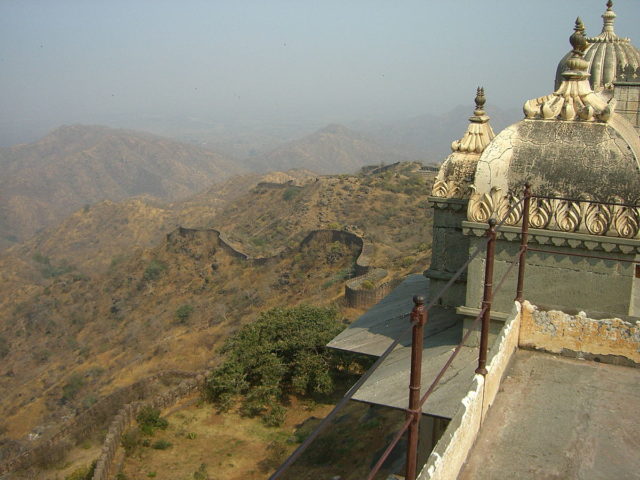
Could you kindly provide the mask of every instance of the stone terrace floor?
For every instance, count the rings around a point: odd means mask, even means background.
[[[463,480],[478,479],[640,479],[640,368],[626,367],[572,359],[542,353],[518,350],[506,375],[494,403],[490,408],[479,435],[458,478]]]

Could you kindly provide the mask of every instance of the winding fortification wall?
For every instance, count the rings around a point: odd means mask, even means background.
[[[100,455],[97,461],[92,480],[109,480],[114,473],[114,468],[118,450],[121,444],[122,435],[132,425],[141,409],[146,406],[161,410],[171,406],[181,399],[193,392],[204,384],[206,377],[205,373],[197,373],[191,378],[185,379],[176,387],[154,397],[148,401],[140,401],[128,403],[121,408],[112,420],[105,438]]]
[[[158,373],[115,391],[81,413],[50,437],[41,441],[34,447],[0,463],[0,475],[42,463],[51,458],[62,455],[73,444],[84,439],[104,426],[112,418],[96,467],[93,480],[109,479],[122,434],[131,425],[140,409],[146,405],[161,409],[167,408],[203,384],[205,374],[179,371],[168,371]],[[386,280],[387,270],[371,267],[372,244],[356,234],[340,230],[312,230],[296,248],[286,248],[272,257],[253,257],[233,247],[224,233],[214,229],[192,229],[179,227],[167,235],[167,248],[180,249],[182,241],[202,236],[233,257],[258,265],[268,264],[284,258],[290,258],[314,240],[328,244],[336,242],[358,247],[358,255],[355,262],[355,277],[345,284],[345,296],[348,307],[365,307],[378,301],[391,291],[396,283]],[[178,386],[149,400],[143,400],[156,394],[159,381],[171,378],[186,378]]]
[[[327,244],[337,242],[358,247],[358,255],[355,262],[355,277],[345,284],[345,299],[349,307],[365,307],[377,302],[390,292],[396,283],[386,280],[387,270],[371,266],[371,257],[373,253],[373,245],[365,239],[351,232],[340,230],[325,229],[312,231],[294,248],[287,247],[273,256],[267,257],[252,257],[234,247],[222,231],[214,229],[192,229],[180,227],[167,235],[167,245],[175,245],[179,238],[190,238],[203,234],[212,236],[218,247],[234,257],[258,265],[264,265],[276,262],[284,258],[291,258],[304,247],[313,241],[319,241]]]
[[[61,457],[70,446],[89,437],[90,435],[104,427],[123,405],[144,399],[156,392],[159,382],[179,378],[189,378],[194,377],[198,374],[184,371],[171,370],[157,373],[114,391],[97,402],[70,421],[54,434],[39,441],[34,447],[4,461],[0,465],[0,475],[32,466],[45,464],[51,459]]]

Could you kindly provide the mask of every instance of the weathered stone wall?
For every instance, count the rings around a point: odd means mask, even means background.
[[[439,293],[468,258],[469,246],[469,238],[463,235],[462,223],[466,218],[466,213],[468,200],[464,199],[429,197],[430,204],[434,209],[431,265],[424,275],[430,279],[430,290],[434,296]],[[441,305],[455,307],[464,304],[466,287],[466,272],[464,272],[454,284],[446,291],[441,300]]]
[[[488,354],[487,369],[487,376],[476,375],[470,384],[470,388],[459,409],[430,455],[422,470],[418,476],[419,480],[455,480],[480,430],[488,409],[493,402],[498,391],[501,380],[518,345],[520,325],[520,304],[516,303],[500,334],[492,346]]]
[[[195,229],[179,227],[167,235],[167,248],[176,251],[184,250],[188,245],[190,241],[198,240],[206,240],[212,244],[214,248],[219,247],[233,257],[259,265],[263,265],[284,258],[290,257],[314,240],[327,243],[340,242],[351,247],[355,246],[359,252],[356,261],[356,275],[362,275],[369,270],[370,257],[373,249],[372,245],[356,234],[340,230],[313,230],[301,241],[299,246],[295,248],[285,248],[272,257],[251,257],[247,254],[233,247],[224,233],[214,229]]]
[[[206,239],[217,247],[221,248],[234,257],[255,265],[266,265],[284,258],[290,257],[313,241],[329,244],[339,242],[357,249],[358,253],[355,263],[355,273],[356,277],[345,284],[345,296],[347,304],[351,307],[365,307],[373,304],[380,300],[391,291],[396,283],[389,281],[383,281],[387,274],[385,270],[371,267],[371,257],[373,253],[373,245],[361,237],[353,233],[341,230],[313,230],[302,240],[297,248],[285,248],[274,256],[268,257],[251,257],[233,247],[223,233],[213,229],[191,229],[180,227],[167,235],[167,247],[177,251],[183,250],[189,247],[188,243],[198,239]],[[362,288],[362,283],[368,280],[374,284],[374,288]]]
[[[365,274],[345,283],[345,299],[348,306],[354,308],[368,307],[380,301],[394,289],[401,280],[389,280],[383,281],[387,276],[387,271],[383,269],[375,268]],[[364,282],[370,282],[371,286]]]
[[[132,402],[122,407],[111,423],[103,444],[100,456],[98,459],[92,480],[109,480],[114,473],[114,461],[121,443],[122,436],[127,429],[131,426],[140,410],[145,406],[149,406],[161,410],[173,405],[179,400],[192,393],[203,385],[206,377],[204,373],[201,373],[192,378],[185,379],[176,387],[156,396],[150,400],[145,402]]]
[[[614,95],[617,102],[616,105],[616,112],[626,118],[636,129],[640,134],[640,82],[636,81],[637,82],[614,82]]]
[[[600,236],[536,229],[529,229],[529,246],[570,254],[574,253],[609,257],[617,260],[607,260],[534,252],[527,252],[524,285],[525,298],[535,304],[557,305],[562,307],[593,311],[608,312],[615,315],[633,315],[634,280],[635,268],[628,260],[634,260],[640,252],[640,241],[633,239]],[[498,234],[494,267],[494,283],[498,282],[506,271],[517,258],[520,240],[520,227],[503,226]],[[483,251],[469,264],[465,308],[478,309],[482,303],[484,274],[486,259]],[[517,268],[514,268],[493,300],[492,311],[508,313],[516,294]],[[486,224],[463,222],[464,233],[471,237],[470,253],[477,245],[486,246]]]
[[[193,377],[197,374],[189,372],[172,370],[157,373],[119,389],[101,399],[89,408],[78,415],[50,437],[42,439],[32,448],[4,461],[0,465],[0,475],[34,465],[43,464],[51,457],[59,456],[67,450],[69,446],[85,439],[105,426],[124,404],[141,400],[154,394],[159,383],[168,379]]]
[[[604,314],[588,314],[584,312],[568,313],[557,310],[540,307],[524,302],[519,344],[523,347],[584,358],[591,358],[608,363],[640,365],[640,321],[637,317],[611,318]]]

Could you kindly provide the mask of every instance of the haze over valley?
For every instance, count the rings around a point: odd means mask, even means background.
[[[0,390],[0,478],[10,480],[99,480],[118,474],[117,479],[267,479],[373,362],[368,356],[324,348],[328,342],[412,274],[423,274],[432,259],[433,210],[428,202],[438,169],[469,126],[481,85],[487,95],[484,110],[495,133],[523,118],[523,101],[550,92],[553,73],[530,65],[555,65],[567,52],[577,9],[592,33],[600,22],[601,0],[544,3],[555,12],[541,19],[539,2],[432,2],[409,1],[400,5],[371,2],[143,2],[24,1],[0,3],[0,112]],[[362,478],[405,414],[353,404],[319,440],[317,450],[300,460],[294,478]],[[636,15],[625,15],[618,28],[640,38]],[[640,13],[628,0],[624,8]],[[393,318],[405,322],[405,311]]]

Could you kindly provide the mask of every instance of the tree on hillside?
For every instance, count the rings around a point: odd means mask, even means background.
[[[262,313],[254,323],[247,325],[225,342],[221,352],[226,354],[225,362],[212,372],[205,389],[208,397],[222,411],[228,410],[238,396],[242,396],[241,412],[247,415],[262,415],[266,424],[277,425],[283,421],[285,411],[281,402],[287,394],[310,395],[316,393],[330,393],[334,387],[333,376],[341,361],[340,357],[328,351],[324,346],[344,328],[338,321],[338,312],[334,309],[302,305],[290,308],[274,308]]]

